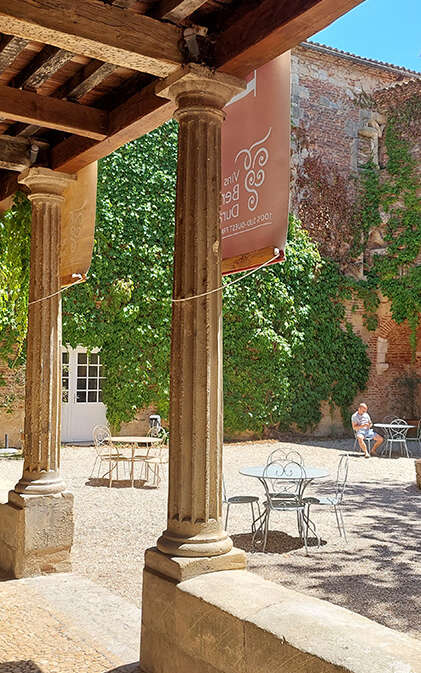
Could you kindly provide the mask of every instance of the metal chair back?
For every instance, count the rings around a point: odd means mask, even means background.
[[[343,455],[340,459],[338,464],[336,481],[335,494],[338,504],[342,502],[346,485],[348,479],[349,459],[348,455]]]
[[[304,460],[301,454],[297,451],[293,449],[286,449],[278,448],[271,452],[266,460],[266,464],[268,464],[276,461],[287,462],[295,462],[301,465],[304,465]]]
[[[276,505],[276,501],[280,501],[284,502],[289,501],[300,505],[306,474],[304,466],[296,461],[286,460],[275,460],[266,464],[263,473],[263,481],[269,506],[273,509]]]
[[[404,419],[395,418],[390,424],[391,427],[388,429],[389,433],[389,437],[391,440],[400,441],[404,442],[406,438],[406,435],[408,431],[409,427],[408,425]],[[408,427],[400,428],[395,428],[396,425],[403,425]]]

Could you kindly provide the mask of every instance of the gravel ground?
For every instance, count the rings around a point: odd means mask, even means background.
[[[236,546],[248,551],[248,566],[250,570],[268,579],[348,608],[388,626],[421,638],[421,622],[419,604],[421,574],[419,565],[420,527],[419,506],[421,494],[414,485],[414,460],[373,458],[366,460],[359,454],[351,454],[348,486],[345,495],[343,512],[348,536],[348,545],[339,537],[333,512],[326,508],[314,508],[311,513],[323,542],[320,549],[310,547],[308,557],[297,535],[295,515],[281,512],[271,519],[271,531],[266,554],[250,552],[250,511],[248,506],[232,507],[228,529]],[[140,606],[143,559],[145,548],[154,545],[166,522],[166,477],[158,489],[146,488],[139,480],[132,489],[128,482],[117,483],[110,489],[101,481],[88,479],[95,457],[93,447],[65,447],[62,452],[62,470],[68,486],[75,496],[75,540],[73,550],[73,569]],[[252,442],[227,444],[224,449],[224,471],[228,495],[241,494],[264,495],[259,481],[239,475],[240,466],[263,464],[270,451],[279,446],[299,449],[307,465],[328,468],[331,477],[313,483],[307,493],[328,494],[332,492],[336,467],[340,456],[353,445],[351,440],[301,442]],[[0,462],[0,489],[14,482],[21,472],[21,461],[4,461]]]

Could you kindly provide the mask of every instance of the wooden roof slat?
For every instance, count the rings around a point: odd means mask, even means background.
[[[74,54],[71,52],[47,45],[36,55],[32,61],[9,82],[9,86],[16,88],[23,88],[35,91],[39,88],[55,73],[66,63],[73,58]]]
[[[246,12],[230,26],[217,35],[214,65],[221,71],[243,78],[252,70],[271,60],[327,26],[333,21],[361,3],[364,0],[261,0],[260,4]]]
[[[14,36],[8,35],[3,35],[0,44],[0,72],[2,72],[8,68],[16,59],[19,54],[23,51],[28,44],[29,40]]]
[[[18,90],[7,86],[0,86],[0,115],[13,120],[76,134],[100,140],[107,136],[108,114],[101,110],[78,104],[59,100],[25,91]]]
[[[126,101],[110,113],[109,137],[101,142],[95,142],[87,138],[79,138],[73,136],[64,140],[52,148],[50,158],[52,168],[58,170],[71,173],[76,172],[81,168],[107,155],[124,144],[133,140],[155,129],[170,119],[174,111],[174,104],[159,97],[155,93],[155,83],[152,83]]]
[[[101,83],[118,68],[111,63],[104,63],[95,59],[89,63],[70,80],[52,94],[53,96],[58,98],[65,97],[71,100],[77,100],[81,98]]]
[[[0,0],[0,30],[27,39],[37,40],[66,50],[117,65],[164,77],[176,70],[183,60],[179,47],[181,32],[176,26],[95,0],[84,0],[78,4],[75,12],[75,0],[55,0],[53,7],[50,0],[39,0],[35,3],[28,0]]]
[[[206,4],[207,0],[161,0],[157,4],[156,9],[154,6],[149,15],[151,16],[168,20],[177,23],[181,23],[189,16],[201,7]]]

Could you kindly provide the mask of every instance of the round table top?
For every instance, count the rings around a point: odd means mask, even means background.
[[[387,423],[375,423],[374,422],[373,427],[385,428],[404,429],[408,429],[416,427],[417,426],[407,424]]]
[[[297,465],[288,465],[288,474],[285,474],[279,466],[272,465],[268,469],[265,464],[260,466],[248,466],[240,469],[239,472],[243,475],[257,478],[280,479],[284,479],[287,481],[295,480],[323,478],[329,475],[329,471],[325,468],[303,467],[302,472]],[[305,472],[305,477],[303,476]]]
[[[152,443],[159,443],[163,441],[160,437],[143,436],[112,436],[107,439],[112,442],[131,443],[143,444]]]

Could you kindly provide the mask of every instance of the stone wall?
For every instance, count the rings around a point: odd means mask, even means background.
[[[358,169],[370,159],[382,169],[386,161],[383,133],[389,108],[403,103],[420,90],[421,81],[420,76],[405,69],[366,60],[318,45],[304,43],[292,51],[292,75],[291,112],[293,125],[291,211],[301,218],[313,237],[319,242],[323,251],[343,264],[340,252],[347,253],[346,237],[347,231],[340,228],[346,218],[346,202],[352,203],[354,197],[352,176],[358,174]],[[383,297],[378,312],[379,324],[376,332],[369,332],[363,325],[363,306],[348,307],[347,318],[368,346],[367,351],[372,364],[366,390],[355,401],[356,406],[361,398],[366,401],[373,419],[379,421],[390,413],[412,419],[414,413],[421,415],[421,386],[418,387],[418,399],[412,399],[401,380],[411,372],[421,376],[421,329],[418,334],[416,362],[412,363],[409,340],[410,329],[407,324],[398,325],[391,319],[389,303]],[[319,214],[315,200],[313,210],[305,188],[310,189],[313,176],[309,175],[306,186],[306,169],[311,170],[309,156],[321,162],[314,168],[325,167],[327,179],[325,201],[328,205],[331,231],[326,233],[317,221]],[[385,246],[381,229],[370,233],[366,253],[347,271],[360,278],[363,273],[363,262]],[[337,414],[325,404],[322,420],[314,434],[337,434],[341,425]],[[336,188],[343,193],[343,198],[334,203],[335,195],[329,193],[329,180],[333,175],[337,181]],[[421,168],[421,143],[419,139],[412,146],[413,156]],[[421,253],[416,262],[421,263]]]

